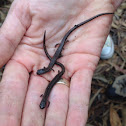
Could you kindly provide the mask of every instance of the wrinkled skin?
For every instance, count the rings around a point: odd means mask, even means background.
[[[36,75],[36,71],[41,68],[48,65],[49,61],[46,56],[43,50],[42,43],[43,36],[45,29],[47,33],[46,36],[46,44],[49,53],[52,57],[56,49],[55,44],[59,43],[66,32],[72,27],[76,24],[81,22],[87,19],[100,13],[109,12],[114,12],[119,5],[121,4],[121,0],[103,0],[101,3],[101,0],[66,0],[68,1],[62,0],[15,0],[12,5],[7,17],[3,25],[0,30],[0,68],[5,64],[7,64],[5,69],[3,75],[0,86],[0,126],[42,126],[45,122],[45,126],[83,126],[86,124],[88,113],[88,107],[90,94],[91,82],[93,73],[99,60],[100,53],[109,32],[110,27],[112,19],[112,15],[106,15],[98,18],[83,26],[78,29],[68,37],[69,42],[66,44],[62,53],[63,57],[57,60],[64,64],[66,71],[63,77],[70,81],[70,88],[64,85],[57,84],[53,89],[49,97],[50,105],[48,109],[40,110],[39,105],[41,100],[40,96],[44,91],[49,82],[57,73],[60,68],[55,65],[54,68],[55,72],[52,71],[41,76]]]

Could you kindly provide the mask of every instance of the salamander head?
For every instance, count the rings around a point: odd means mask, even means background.
[[[44,109],[46,106],[46,102],[44,101],[42,101],[39,106],[40,106],[40,109]]]
[[[49,70],[50,69],[43,67],[45,68],[37,70],[37,75],[40,75],[48,72]]]

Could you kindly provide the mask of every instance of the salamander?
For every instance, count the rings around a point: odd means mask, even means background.
[[[48,98],[53,87],[61,78],[65,71],[65,69],[64,65],[56,61],[55,64],[59,65],[61,68],[62,69],[61,72],[58,73],[48,85],[43,96],[42,95],[42,99],[39,106],[40,106],[40,109],[43,109],[47,106]],[[44,33],[43,46],[46,56],[50,59],[48,60],[51,60],[51,56],[48,54],[45,44],[45,36],[46,32]]]
[[[63,49],[65,43],[68,37],[74,30],[83,25],[89,22],[98,17],[104,15],[113,14],[115,13],[103,13],[99,14],[84,21],[76,25],[74,25],[74,27],[69,30],[65,35],[61,41],[61,42],[54,55],[50,60],[50,62],[48,66],[48,67],[45,68],[45,67],[41,69],[38,70],[37,73],[39,75],[46,73],[50,71],[51,71],[51,70],[59,57],[61,56],[61,53]]]

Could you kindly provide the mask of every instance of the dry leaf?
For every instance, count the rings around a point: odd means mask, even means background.
[[[122,126],[120,119],[118,115],[118,114],[115,109],[113,109],[112,105],[110,108],[110,120],[111,126]]]
[[[123,126],[126,126],[126,107],[125,105],[122,109],[122,121],[123,123],[122,122]]]

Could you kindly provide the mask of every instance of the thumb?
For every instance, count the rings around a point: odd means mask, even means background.
[[[28,10],[27,4],[26,4],[22,2],[23,1],[15,0],[12,5],[6,18],[6,19],[3,24],[1,28],[0,29],[0,67],[4,66],[3,65],[7,63],[7,62],[12,56],[16,48],[20,42],[25,33],[27,28],[28,28],[28,24],[30,24],[29,22],[30,18],[31,17],[27,15],[30,15]]]

